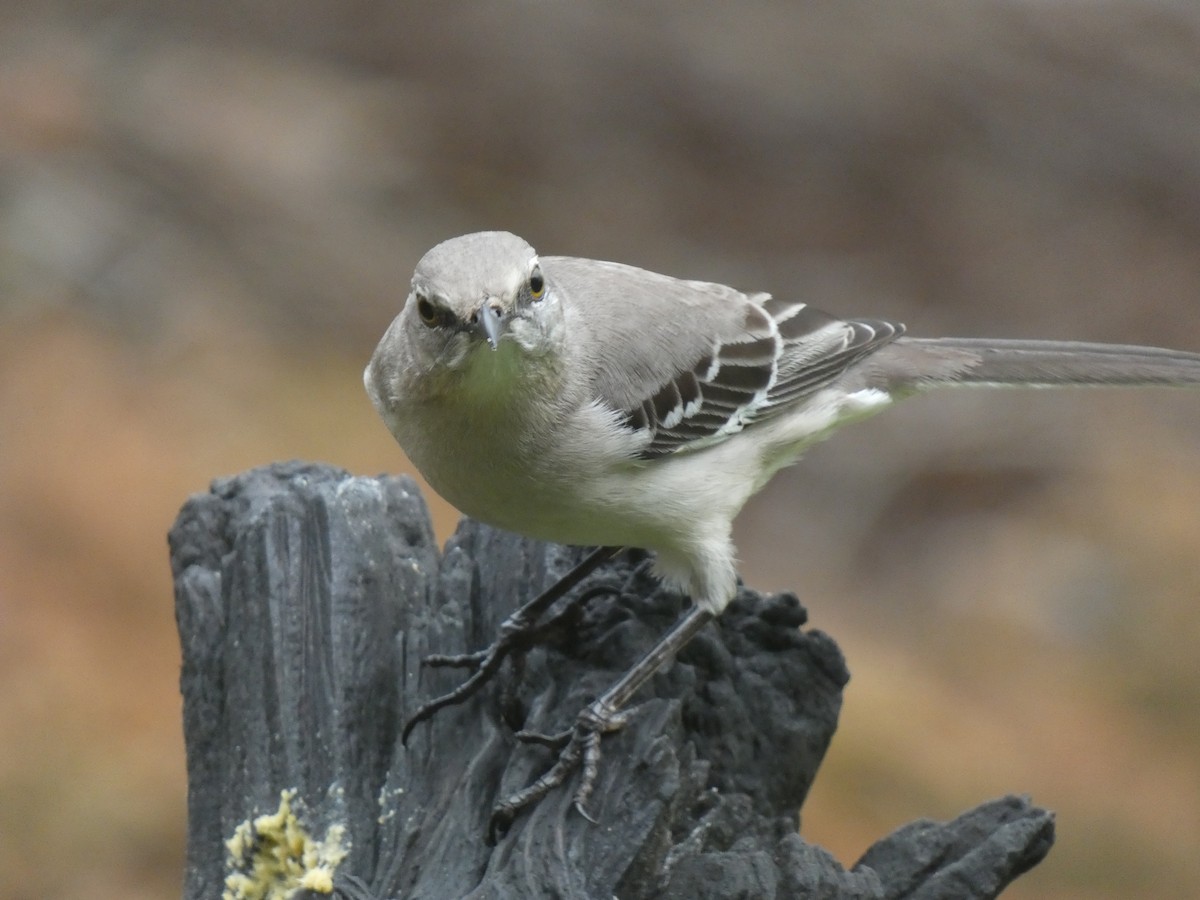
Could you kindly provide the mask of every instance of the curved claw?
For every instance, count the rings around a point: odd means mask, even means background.
[[[617,731],[626,725],[632,711],[622,709],[639,687],[711,620],[714,614],[693,606],[658,643],[601,696],[580,712],[571,731],[557,735],[545,735],[534,732],[522,732],[518,736],[524,741],[554,748],[561,747],[559,758],[549,770],[530,786],[497,803],[493,810],[488,832],[491,841],[508,826],[522,809],[540,800],[551,790],[564,782],[568,774],[577,766],[581,767],[580,783],[573,799],[573,807],[589,822],[597,821],[586,811],[586,804],[594,789],[599,772],[601,738],[605,734]]]
[[[503,660],[503,654],[497,653],[485,661],[474,674],[455,689],[428,702],[420,707],[406,723],[402,731],[401,740],[402,745],[406,746],[409,737],[417,724],[430,718],[443,708],[463,702],[479,690],[499,667]]]
[[[601,564],[622,551],[616,547],[601,547],[594,550],[573,569],[537,597],[514,612],[501,624],[497,638],[488,648],[472,653],[453,655],[434,654],[422,660],[422,666],[441,667],[476,668],[475,672],[457,688],[422,705],[403,727],[400,741],[405,745],[415,727],[445,707],[463,702],[477,692],[496,672],[509,654],[526,650],[538,639],[539,629],[551,628],[566,616],[570,608],[541,626],[537,624],[538,618],[558,600],[576,587],[581,581]]]
[[[493,809],[488,829],[488,841],[494,843],[524,808],[538,802],[552,790],[562,784],[573,770],[581,768],[580,782],[573,799],[573,808],[589,823],[598,824],[598,820],[587,811],[586,804],[593,792],[598,779],[602,736],[622,729],[629,718],[629,712],[616,712],[599,700],[581,711],[572,729],[553,735],[524,731],[515,735],[521,741],[560,750],[559,756],[554,765],[532,784],[497,803]]]
[[[540,745],[552,749],[561,749],[569,743],[574,733],[574,728],[556,734],[550,735],[538,732],[524,731],[517,732],[514,736],[518,740],[524,743]]]
[[[493,810],[488,825],[485,841],[488,846],[495,846],[499,839],[505,835],[515,818],[518,810],[506,807],[502,804],[498,804]]]
[[[416,725],[430,718],[443,708],[463,702],[477,692],[496,672],[509,654],[519,647],[521,635],[531,627],[519,609],[503,623],[496,641],[484,650],[458,655],[429,655],[422,660],[422,666],[467,668],[475,667],[476,671],[455,689],[422,705],[406,723],[402,731],[401,742],[404,746]]]
[[[585,808],[579,800],[575,800],[573,803],[573,807],[581,817],[582,817],[592,825],[599,825],[598,820],[588,813]]]

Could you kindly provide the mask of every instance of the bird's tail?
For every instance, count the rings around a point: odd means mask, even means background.
[[[901,337],[880,350],[877,371],[892,388],[917,389],[949,384],[1039,387],[1078,386],[1200,386],[1200,353],[1139,346],[1059,341]]]

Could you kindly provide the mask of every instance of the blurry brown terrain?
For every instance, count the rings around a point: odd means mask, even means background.
[[[316,458],[368,475],[407,467],[361,391],[360,369],[405,296],[413,263],[435,241],[473,229],[509,228],[545,252],[592,256],[804,298],[831,311],[906,320],[912,333],[1052,337],[1200,348],[1200,10],[1189,2],[987,2],[660,4],[391,4],[374,0],[217,3],[104,2],[0,4],[0,896],[8,898],[159,898],[180,892],[185,808],[177,649],[164,535],[182,501],[213,478],[279,458]],[[852,671],[841,727],[804,815],[803,832],[851,864],[873,838],[916,816],[943,818],[1003,792],[1026,792],[1058,813],[1059,841],[1046,862],[1012,889],[1013,898],[1200,897],[1200,393],[1148,392],[945,392],[913,400],[820,446],[746,509],[737,532],[748,583],[795,592],[844,649]],[[454,511],[435,503],[440,535],[453,529]]]

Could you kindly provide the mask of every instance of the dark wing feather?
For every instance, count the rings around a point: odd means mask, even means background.
[[[642,458],[651,459],[712,444],[756,422],[768,420],[836,379],[853,363],[903,333],[902,325],[876,320],[840,320],[802,303],[779,300],[759,294],[747,306],[742,329],[733,337],[714,341],[711,350],[697,359],[692,368],[676,373],[640,404],[624,411],[629,428],[650,433],[650,440],[640,452]]]

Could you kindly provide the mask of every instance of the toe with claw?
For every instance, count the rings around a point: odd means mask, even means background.
[[[602,735],[618,731],[627,723],[630,712],[616,710],[600,699],[581,711],[573,728],[553,735],[531,732],[518,732],[516,737],[524,743],[534,744],[560,750],[558,758],[552,767],[532,784],[498,802],[493,810],[488,829],[488,841],[494,844],[506,831],[521,810],[540,801],[549,792],[563,783],[577,767],[581,770],[580,783],[575,793],[572,806],[584,818],[595,825],[596,821],[587,811],[586,804],[594,789],[599,773]]]
[[[569,573],[536,598],[512,613],[501,625],[495,641],[486,649],[461,655],[432,655],[425,658],[421,665],[438,668],[455,668],[474,669],[473,673],[455,689],[422,705],[407,722],[402,730],[401,741],[405,746],[413,730],[421,722],[429,719],[441,709],[466,701],[496,674],[506,657],[522,653],[562,627],[598,591],[588,591],[571,601],[563,611],[544,622],[538,622],[542,615],[558,600],[567,594],[602,563],[616,556],[623,549],[618,547],[602,547],[593,551]]]

